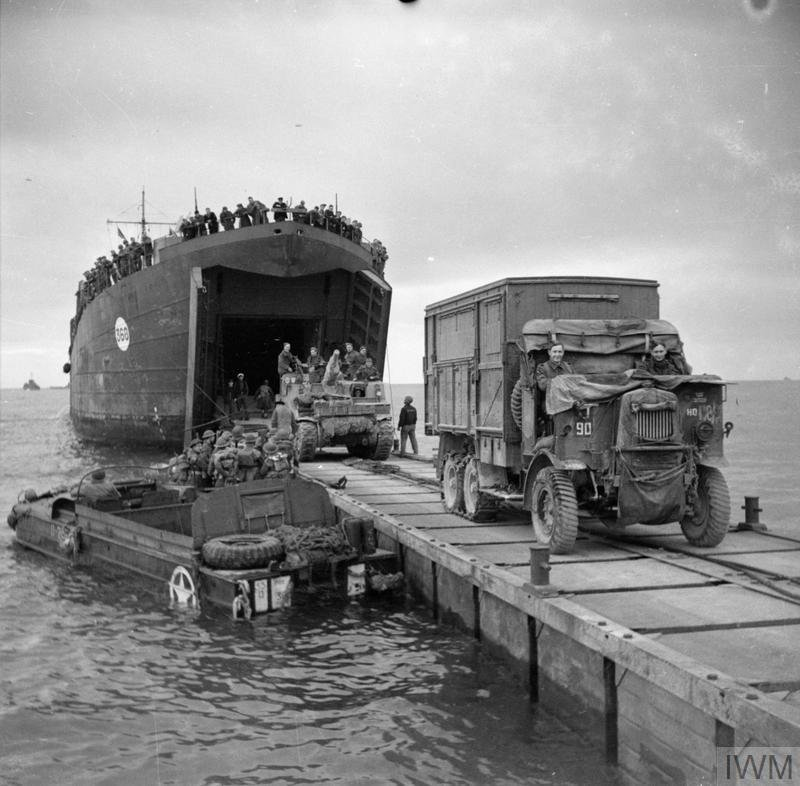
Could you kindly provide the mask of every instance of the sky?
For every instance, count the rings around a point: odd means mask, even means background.
[[[513,276],[602,275],[659,280],[662,317],[678,326],[693,370],[735,379],[800,378],[800,0],[362,0],[53,0],[0,0],[0,387],[19,388],[31,373],[40,385],[64,385],[74,294],[83,271],[118,242],[112,219],[137,221],[143,187],[150,221],[171,221],[193,209],[195,187],[201,211],[255,197],[270,205],[278,195],[312,204],[335,201],[389,249],[386,276],[394,291],[386,370],[392,383],[422,382],[424,306],[482,284]]]

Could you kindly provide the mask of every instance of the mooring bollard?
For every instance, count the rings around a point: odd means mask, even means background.
[[[763,511],[759,506],[759,498],[752,496],[744,496],[745,503],[742,507],[745,511],[745,521],[738,524],[737,530],[750,530],[763,532],[767,530],[767,526],[759,521],[759,513]]]
[[[549,585],[550,574],[549,553],[549,546],[544,544],[533,544],[530,548],[531,582],[534,587],[541,587]]]

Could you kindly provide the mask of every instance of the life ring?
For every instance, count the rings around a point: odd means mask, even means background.
[[[180,605],[195,607],[198,605],[198,600],[195,585],[192,577],[189,571],[183,566],[176,566],[169,581],[170,602]]]
[[[242,617],[247,620],[251,618],[253,613],[249,598],[250,587],[248,581],[244,580],[239,580],[237,584],[237,593],[232,602],[232,610],[233,620]]]
[[[281,558],[284,553],[284,548],[280,540],[269,535],[236,534],[214,538],[203,544],[202,549],[203,560],[209,567],[229,570],[267,567],[271,562]]]

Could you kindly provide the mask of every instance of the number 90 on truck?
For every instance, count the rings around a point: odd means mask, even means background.
[[[701,546],[719,545],[729,528],[730,496],[720,468],[726,466],[722,443],[734,426],[722,419],[727,385],[718,376],[691,373],[677,328],[659,317],[658,282],[649,280],[591,277],[508,278],[426,306],[424,358],[426,433],[439,435],[437,469],[445,509],[473,520],[492,518],[502,503],[529,510],[536,538],[554,553],[568,553],[574,546],[580,516],[597,518],[613,530],[636,524],[657,525],[678,522],[690,543]],[[570,372],[553,377],[541,391],[534,369],[548,360],[548,348],[561,343]],[[665,347],[670,373],[655,373],[647,363],[651,350],[659,343]]]

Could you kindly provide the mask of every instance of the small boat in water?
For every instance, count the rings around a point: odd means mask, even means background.
[[[396,554],[375,548],[375,533],[370,519],[347,518],[334,504],[324,485],[293,476],[261,479],[208,490],[165,484],[153,468],[114,467],[89,472],[73,489],[58,488],[39,495],[31,488],[23,492],[8,517],[17,544],[52,558],[82,566],[104,566],[114,571],[129,571],[159,582],[171,603],[195,607],[206,604],[228,608],[236,619],[291,606],[293,589],[310,584],[315,573],[330,576],[335,584],[337,572],[346,568],[348,595],[364,594],[370,574],[394,567]]]

